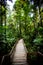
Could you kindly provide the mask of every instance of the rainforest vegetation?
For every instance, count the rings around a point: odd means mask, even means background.
[[[27,49],[29,53],[34,52],[41,51],[39,52],[43,53],[43,0],[16,0],[14,5],[12,11],[10,10],[9,6],[6,1],[7,0],[3,0],[1,1],[0,2],[1,2],[0,7],[0,54],[3,55],[8,54],[11,50],[13,46],[17,40],[23,38]],[[12,0],[8,0],[11,1],[12,3]],[[32,55],[31,57],[33,57]]]

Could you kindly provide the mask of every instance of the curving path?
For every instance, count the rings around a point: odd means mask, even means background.
[[[12,65],[27,65],[27,54],[26,50],[23,39],[20,39],[17,44],[14,52],[13,53],[11,57],[12,61],[11,59]]]

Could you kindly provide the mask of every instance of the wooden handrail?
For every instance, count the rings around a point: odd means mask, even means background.
[[[9,54],[3,56],[1,61],[1,65],[2,65],[3,62],[5,57],[9,56],[10,58],[10,56],[13,52],[13,51],[15,48],[17,44],[19,39],[17,41],[12,48],[10,52],[11,53],[7,53]]]
[[[38,51],[37,53],[41,56],[43,56],[43,54],[42,53]]]

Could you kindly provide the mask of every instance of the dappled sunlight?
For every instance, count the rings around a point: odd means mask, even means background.
[[[27,65],[27,61],[29,65],[36,65],[34,64],[39,65],[43,65],[43,0],[0,0],[0,65]]]

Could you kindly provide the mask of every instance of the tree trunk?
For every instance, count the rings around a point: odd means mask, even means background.
[[[0,31],[0,42],[2,42],[3,38],[3,19],[2,10],[2,6],[0,4],[0,28],[1,26]]]
[[[39,25],[42,26],[42,22],[41,13],[40,9],[41,11],[41,0],[39,2],[39,10],[40,20]]]

